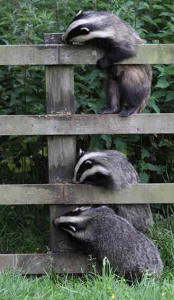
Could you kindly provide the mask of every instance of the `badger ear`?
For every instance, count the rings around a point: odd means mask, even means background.
[[[88,34],[90,31],[91,30],[87,27],[84,27],[80,28],[80,33],[84,34]]]
[[[82,14],[83,12],[81,9],[76,15],[76,17]]]

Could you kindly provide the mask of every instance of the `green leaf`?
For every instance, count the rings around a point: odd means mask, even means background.
[[[111,147],[112,140],[110,135],[101,135],[101,138],[105,141],[106,149],[110,149]]]
[[[139,175],[141,184],[142,183],[148,183],[149,181],[149,175],[148,174],[144,172],[140,172]]]
[[[174,91],[169,91],[167,92],[166,101],[173,101],[174,99]]]
[[[150,157],[150,153],[147,149],[143,148],[142,147],[141,153],[141,157],[142,159]]]
[[[171,84],[167,81],[166,77],[161,77],[158,81],[155,87],[158,88],[156,87],[161,88],[163,89],[166,88]]]

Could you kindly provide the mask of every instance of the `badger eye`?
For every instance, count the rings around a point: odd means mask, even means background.
[[[73,214],[76,213],[80,212],[80,208],[79,207],[75,208],[72,212]]]
[[[85,27],[81,27],[83,28],[80,28],[80,33],[84,34],[88,34],[90,32],[89,28]]]
[[[85,166],[89,167],[87,168],[92,168],[93,164],[91,160],[86,160],[85,162]]]
[[[69,228],[74,232],[76,232],[76,230],[75,226],[69,225]]]

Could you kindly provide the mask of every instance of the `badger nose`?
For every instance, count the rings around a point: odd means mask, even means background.
[[[72,183],[79,183],[79,181],[77,179],[75,173],[74,176],[72,180]]]
[[[66,43],[64,42],[66,42],[66,38],[64,33],[62,36],[62,42]]]
[[[55,218],[53,221],[53,225],[56,227],[58,227],[60,223],[60,218],[58,217],[59,218]]]
[[[62,42],[66,44],[70,43],[69,42],[67,34],[66,33],[62,35]]]

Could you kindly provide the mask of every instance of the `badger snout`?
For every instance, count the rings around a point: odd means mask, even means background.
[[[65,225],[69,222],[69,220],[67,216],[62,216],[58,217],[53,220],[53,224],[55,227],[59,227]]]
[[[56,228],[57,227],[60,225],[60,221],[61,217],[58,217],[53,220],[53,224]]]
[[[66,34],[63,34],[62,37],[62,42],[66,44],[67,44],[67,38]]]
[[[77,184],[75,183],[79,183],[79,181],[77,181],[75,174],[72,180],[72,183]]]

